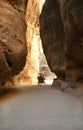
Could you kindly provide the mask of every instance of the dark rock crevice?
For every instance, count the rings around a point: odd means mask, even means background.
[[[28,0],[8,0],[8,2],[16,9],[20,12],[20,11],[23,11],[24,9],[26,9],[27,4]],[[23,10],[22,9],[23,9]]]

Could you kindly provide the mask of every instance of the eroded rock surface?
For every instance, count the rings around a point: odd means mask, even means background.
[[[25,10],[24,9],[25,7],[21,0],[18,2],[21,2],[21,4],[19,7],[17,2],[13,0],[6,1],[8,0],[0,0],[0,84],[6,81],[12,77],[13,76],[19,73],[23,68],[25,64],[27,51],[26,46],[25,33],[26,35],[26,26],[24,18],[24,14]]]
[[[46,1],[43,7],[42,12],[40,16],[40,33],[45,54],[49,65],[52,71],[57,75],[59,79],[63,79],[71,81],[77,81],[81,79],[83,79],[83,0],[56,0],[50,1],[52,0],[46,0]]]
[[[66,68],[67,72],[66,75],[67,79],[74,80],[78,80],[83,79],[83,1],[81,0],[77,1],[79,0],[70,0],[69,2],[69,0],[65,2],[62,11],[63,9],[63,18],[64,22],[65,34],[65,40],[66,52],[65,50],[66,54]]]
[[[64,76],[63,72],[64,68],[65,57],[64,46],[64,41],[63,43],[64,38],[64,34],[63,23],[62,24],[60,13],[56,0],[53,0],[51,3],[51,0],[47,0],[44,5],[43,8],[40,18],[40,33],[42,41],[44,52],[46,56],[48,63],[49,67],[50,65],[51,70],[57,74],[57,76]],[[59,72],[58,72],[59,70],[63,70]]]
[[[26,37],[27,42],[28,54],[26,60],[27,58],[26,63],[26,65],[23,70],[19,75],[14,78],[14,82],[17,86],[17,84],[21,86],[23,85],[30,84],[28,85],[33,84],[37,84],[38,82],[37,78],[39,70],[39,63],[41,48],[41,42],[39,28],[39,17],[41,10],[44,0],[33,0],[35,1],[31,0],[28,0],[28,2],[26,12],[26,22],[27,26]]]

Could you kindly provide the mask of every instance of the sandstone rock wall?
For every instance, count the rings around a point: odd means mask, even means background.
[[[33,85],[37,84],[38,80],[37,82],[37,78],[39,70],[39,62],[41,50],[41,42],[40,38],[39,25],[39,17],[42,7],[42,6],[44,2],[44,0],[33,0],[35,1],[31,0],[28,0],[28,3],[26,13],[26,20],[27,28],[26,37],[27,43],[28,53],[27,58],[26,65],[24,69],[19,75],[14,78],[14,83],[20,85],[24,85],[33,84]]]
[[[40,18],[40,33],[42,41],[44,52],[46,56],[48,63],[49,67],[50,65],[51,70],[57,74],[57,76],[61,76],[63,75],[64,77],[64,66],[65,58],[64,45],[65,47],[64,42],[64,31],[63,24],[61,18],[60,13],[57,2],[55,1],[57,0],[53,0],[51,3],[51,0],[46,0],[45,4],[44,4],[42,12]],[[60,71],[61,70],[63,71]]]
[[[8,80],[15,75],[17,75],[23,68],[25,64],[27,51],[26,46],[26,36],[25,38],[26,30],[26,26],[24,18],[24,14],[25,12],[24,8],[24,4],[20,5],[20,9],[16,4],[17,8],[14,7],[15,3],[14,2],[16,1],[12,0],[13,1],[7,0],[0,0],[0,84],[2,84],[6,81]],[[20,0],[19,2],[21,2]]]
[[[67,72],[66,75],[67,79],[74,80],[78,80],[83,79],[83,1],[81,0],[77,1],[79,0],[69,0],[71,1],[67,0],[69,1],[65,1],[62,9],[63,11],[64,28],[65,30],[65,36],[66,52],[65,50],[66,54],[66,68]]]
[[[83,0],[51,0],[46,0],[46,1],[43,7],[42,12],[40,16],[40,33],[45,54],[49,65],[52,71],[55,72],[58,77],[58,78],[74,81],[78,80],[83,79]]]

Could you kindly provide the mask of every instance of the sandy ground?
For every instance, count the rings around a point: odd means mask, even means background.
[[[73,90],[71,89],[65,91],[61,91],[54,88],[52,88],[49,86],[29,86],[31,87],[15,88],[8,88],[5,92],[0,98],[0,130],[83,130],[83,89],[81,88]]]

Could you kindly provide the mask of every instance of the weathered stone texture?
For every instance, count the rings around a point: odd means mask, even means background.
[[[0,0],[0,83],[2,83],[6,81],[12,77],[13,76],[19,73],[23,68],[25,64],[27,51],[26,46],[25,34],[26,32],[26,27],[24,19],[24,11],[22,10],[20,15],[20,12],[16,9],[15,9],[11,3],[8,2],[10,1],[4,0]]]
[[[26,63],[26,65],[23,70],[19,75],[14,78],[14,83],[20,85],[25,85],[30,84],[28,85],[32,84],[34,85],[38,83],[37,78],[39,70],[39,59],[40,55],[41,43],[39,29],[39,16],[41,11],[42,5],[44,0],[33,0],[35,1],[31,0],[28,0],[28,3],[26,11],[26,22],[27,26],[26,37],[27,43],[28,53]]]
[[[42,3],[43,5],[44,0],[38,1],[40,0],[34,0],[34,3],[33,0],[27,0],[29,1],[23,0],[13,0],[15,1],[9,0],[10,4],[12,5],[14,9],[18,10],[18,13],[19,11],[21,16],[24,14],[22,14],[25,7],[26,6],[23,6],[27,4],[26,11],[26,23],[27,27],[26,34],[26,41],[28,50],[28,54],[26,60],[26,64],[23,70],[24,71],[22,71],[16,76],[7,82],[6,81],[6,86],[16,85],[21,86],[29,84],[37,84],[37,78],[39,70],[39,62],[41,47],[41,43],[39,31],[39,17],[42,7]]]
[[[46,1],[43,7],[42,12],[40,16],[40,33],[45,54],[49,65],[52,71],[55,72],[58,77],[59,78],[73,81],[83,79],[83,0],[56,0],[50,1],[52,0],[46,0]]]
[[[42,41],[44,52],[46,56],[48,63],[48,64],[53,72],[54,72],[58,75],[57,76],[63,75],[60,73],[64,73],[64,72],[59,73],[59,69],[62,69],[63,72],[64,67],[65,54],[64,53],[64,41],[63,43],[64,37],[64,32],[63,25],[61,20],[60,13],[58,7],[57,2],[54,0],[51,2],[51,0],[47,0],[44,5],[43,8],[42,12],[40,16],[40,33]]]
[[[63,17],[64,23],[65,33],[65,37],[66,53],[66,66],[67,74],[67,78],[71,80],[78,80],[83,78],[83,1],[81,0],[77,1],[79,0],[69,0],[65,2],[63,8]]]

